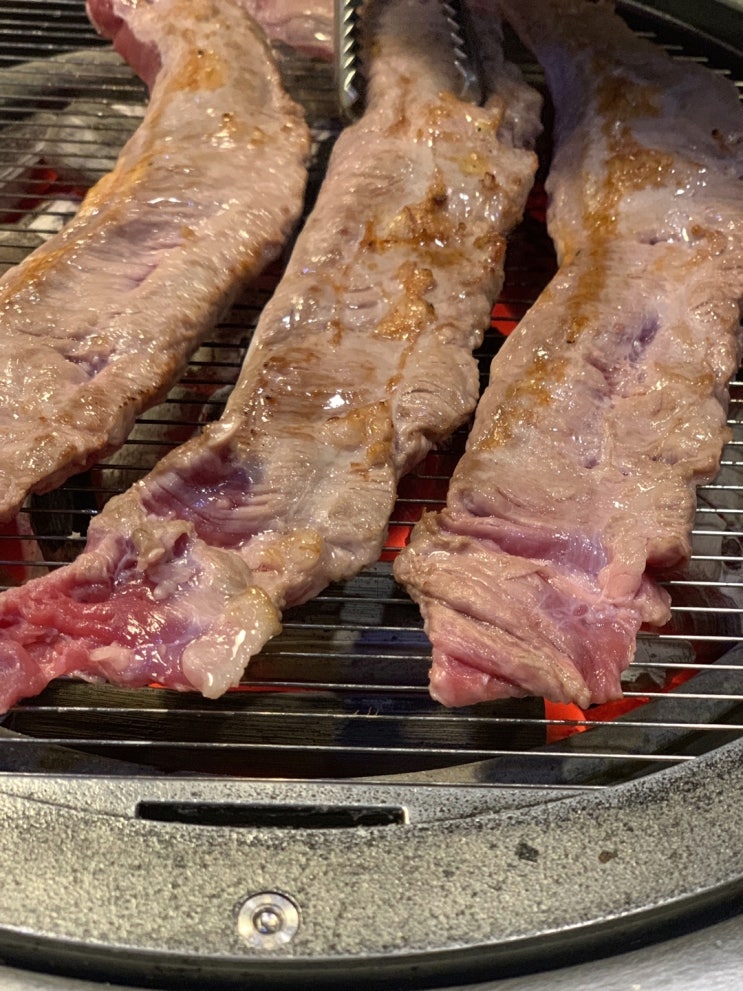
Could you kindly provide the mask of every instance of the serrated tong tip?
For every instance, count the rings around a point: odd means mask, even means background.
[[[351,122],[362,115],[365,101],[365,78],[361,63],[360,50],[361,8],[365,0],[335,0],[335,37],[334,41],[335,63],[335,83],[339,112],[342,119]],[[480,105],[484,99],[484,90],[475,34],[469,15],[463,0],[441,0],[441,5],[451,41],[453,62],[462,81],[457,97]]]
[[[448,24],[452,42],[455,65],[462,79],[462,86],[459,94],[460,98],[478,104],[483,103],[485,94],[482,79],[482,71],[478,55],[478,48],[474,28],[467,9],[464,0],[442,0],[442,7]]]

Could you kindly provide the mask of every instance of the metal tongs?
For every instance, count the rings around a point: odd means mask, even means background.
[[[335,78],[338,104],[341,117],[350,123],[360,117],[363,112],[365,101],[365,79],[361,61],[361,36],[362,8],[366,6],[366,0],[335,0],[334,40]],[[461,89],[456,95],[477,104],[482,103],[484,98],[481,67],[477,55],[477,46],[474,29],[464,0],[441,0],[441,5],[450,31],[454,63],[461,77]]]

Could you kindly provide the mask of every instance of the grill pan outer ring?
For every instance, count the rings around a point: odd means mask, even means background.
[[[269,985],[378,983],[402,977],[408,985],[494,976],[571,960],[575,954],[624,948],[628,940],[657,939],[666,928],[726,905],[741,912],[743,837],[739,828],[743,748],[743,740],[684,765],[620,787],[569,796],[556,789],[550,800],[530,801],[525,788],[522,806],[474,815],[470,807],[450,820],[343,830],[236,829],[148,822],[135,818],[136,801],[170,795],[237,801],[261,790],[269,801],[282,797],[282,783],[203,780],[44,779],[40,776],[0,776],[0,849],[6,877],[0,896],[0,951],[5,959],[32,969],[50,968],[104,980],[118,979],[164,986],[243,986],[250,979]],[[236,912],[245,896],[274,889],[294,897],[302,912],[298,937],[281,951],[250,950],[237,936]],[[729,40],[743,49],[743,17],[716,3],[697,10],[691,4],[688,19],[713,35],[721,35],[717,14],[734,17],[735,33]],[[132,801],[103,810],[87,807],[81,793],[109,786],[132,794]],[[671,13],[682,6],[665,0],[659,6]],[[638,4],[624,4],[628,9],[651,10]]]
[[[0,897],[0,952],[8,963],[67,971],[109,980],[139,981],[156,972],[161,986],[234,986],[250,978],[279,984],[318,979],[326,985],[354,980],[383,984],[394,978],[416,981],[483,974],[495,977],[544,961],[560,962],[601,947],[625,948],[629,939],[658,938],[664,927],[725,906],[743,908],[743,831],[737,828],[743,779],[743,741],[737,741],[698,759],[628,784],[492,814],[425,823],[326,830],[227,828],[141,821],[131,812],[102,813],[74,807],[74,781],[59,780],[59,803],[22,796],[9,780],[0,794],[0,858],[6,869]],[[271,952],[248,948],[236,931],[236,913],[243,899],[262,891],[280,891],[298,903],[302,922],[294,942]],[[217,797],[221,786],[235,795],[245,782],[175,781],[179,793]],[[148,781],[138,780],[135,794],[147,798]]]

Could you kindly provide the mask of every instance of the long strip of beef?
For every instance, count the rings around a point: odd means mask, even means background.
[[[557,275],[496,357],[465,453],[454,473],[444,511],[425,515],[396,564],[396,575],[420,604],[433,649],[431,692],[447,706],[509,696],[539,695],[584,706],[621,695],[620,674],[632,660],[640,625],[660,626],[669,619],[669,598],[652,575],[683,563],[689,557],[696,485],[715,476],[727,433],[727,385],[739,361],[739,306],[743,291],[743,113],[732,83],[699,65],[675,61],[632,33],[608,5],[574,0],[503,0],[505,12],[544,66],[556,113],[555,152],[547,187],[551,198],[548,220],[560,263]]]
[[[471,353],[488,324],[493,301],[501,286],[505,235],[521,215],[536,164],[530,147],[539,127],[539,97],[501,57],[498,24],[483,27],[493,93],[483,108],[462,101],[450,93],[460,82],[439,0],[394,0],[381,6],[376,26],[366,114],[338,139],[315,207],[300,235],[281,284],[262,314],[237,385],[221,419],[165,458],[143,481],[110,502],[90,526],[86,549],[74,563],[0,598],[0,692],[3,706],[37,691],[53,677],[70,672],[132,685],[152,682],[217,696],[239,680],[248,661],[279,628],[282,608],[309,598],[331,581],[350,575],[379,556],[400,475],[469,416],[478,396],[477,367]]]
[[[48,490],[123,442],[138,412],[164,395],[205,333],[214,326],[241,286],[277,255],[301,212],[310,139],[301,111],[285,93],[263,33],[234,0],[160,0],[135,5],[121,0],[89,0],[90,16],[152,88],[145,120],[123,149],[115,168],[88,193],[74,221],[0,279],[0,521],[14,515],[28,492]]]

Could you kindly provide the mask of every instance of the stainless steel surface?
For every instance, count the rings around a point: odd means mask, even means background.
[[[426,688],[429,651],[417,610],[391,578],[391,560],[423,506],[441,503],[463,435],[403,482],[386,549],[376,567],[286,615],[285,630],[251,666],[240,689],[214,702],[157,689],[127,690],[63,680],[11,711],[0,730],[0,854],[5,884],[0,890],[0,955],[85,970],[84,941],[92,942],[102,978],[120,979],[164,952],[173,974],[196,980],[199,956],[222,974],[264,976],[275,963],[290,986],[343,960],[355,974],[375,959],[393,988],[396,967],[440,965],[450,985],[481,956],[497,975],[506,961],[541,958],[560,965],[559,943],[582,953],[595,934],[606,954],[660,919],[697,912],[740,888],[743,854],[739,815],[743,731],[742,507],[743,379],[733,383],[730,422],[733,433],[718,480],[700,490],[691,564],[667,581],[673,596],[673,622],[658,634],[643,634],[626,680],[626,706],[579,711],[521,699],[448,712],[430,700]],[[0,265],[10,263],[59,227],[80,200],[80,173],[103,172],[143,103],[143,88],[91,33],[80,0],[32,0],[0,10],[0,125],[14,130],[0,151]],[[143,416],[123,451],[51,496],[31,500],[15,525],[0,535],[0,568],[13,584],[63,563],[81,548],[87,522],[111,494],[143,475],[162,453],[218,414],[236,376],[254,323],[279,274],[278,265],[252,287],[194,359],[168,400]],[[507,333],[551,275],[554,264],[537,195],[509,250],[507,283],[493,326]],[[314,124],[317,183],[337,126],[332,74],[328,68],[281,53],[288,84],[306,103]],[[680,58],[711,59],[714,67],[743,79],[743,55],[632,4],[625,7],[641,31],[658,36]],[[239,927],[245,899],[268,891],[297,904],[302,915],[292,939],[271,949],[247,942]],[[617,989],[656,979],[653,961],[680,955],[665,942],[623,971],[608,960],[596,973]],[[63,157],[42,110],[59,114],[83,95],[96,109],[69,122]],[[2,987],[59,989],[85,986],[1,970]],[[549,987],[587,987],[585,972],[552,971]],[[542,978],[513,978],[483,987],[539,989]],[[724,931],[741,964],[737,918]],[[715,976],[728,973],[721,953],[709,957]],[[484,372],[499,336],[493,334],[482,352]],[[539,81],[538,69],[525,61],[527,77]]]
[[[374,3],[369,0],[335,0],[334,67],[337,107],[341,118],[348,121],[356,120],[363,112],[366,88],[363,63],[364,53],[372,44],[374,17]],[[481,103],[484,96],[475,32],[465,7],[459,0],[441,0],[442,10],[447,23],[451,41],[451,59],[460,77],[459,97]]]
[[[241,905],[237,913],[236,924],[238,932],[247,945],[258,949],[273,950],[290,942],[298,931],[301,918],[299,908],[293,900],[280,892],[269,891],[252,894]]]
[[[455,64],[461,77],[461,88],[458,94],[462,98],[479,104],[483,102],[485,95],[478,55],[476,32],[470,18],[466,6],[459,0],[442,0],[449,26],[453,45]]]
[[[334,70],[337,102],[341,116],[347,120],[354,120],[361,114],[364,96],[364,83],[363,74],[361,70],[358,33],[360,0],[335,0],[335,28],[334,45],[335,61]]]

